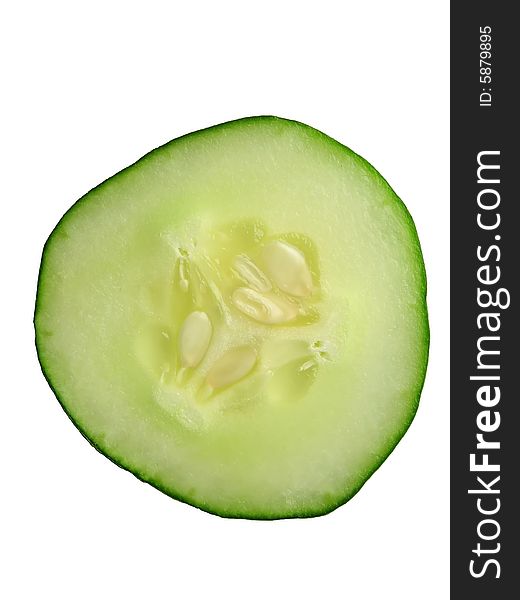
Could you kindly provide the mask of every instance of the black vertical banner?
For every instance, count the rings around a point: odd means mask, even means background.
[[[517,97],[520,52],[518,42],[517,7],[514,2],[451,2],[451,406],[451,598],[498,600],[520,597],[520,548],[519,544],[520,480],[520,354],[517,344],[520,334],[518,314],[520,266],[520,184],[520,153],[514,143],[520,136],[520,104]]]

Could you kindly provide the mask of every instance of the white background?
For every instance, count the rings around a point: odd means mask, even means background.
[[[0,594],[4,599],[186,599],[327,598],[440,600],[448,596],[448,2],[384,1],[304,1],[64,2],[11,2],[0,17],[2,69],[1,154],[1,403],[0,439],[2,460]],[[429,279],[429,303],[432,333],[431,360],[420,409],[410,430],[389,459],[352,501],[328,516],[301,521],[253,522],[221,519],[172,500],[123,471],[94,451],[69,422],[39,371],[33,341],[32,314],[41,249],[49,232],[72,202],[96,184],[173,137],[223,121],[254,114],[273,114],[307,122],[351,147],[375,165],[409,206],[421,237]]]

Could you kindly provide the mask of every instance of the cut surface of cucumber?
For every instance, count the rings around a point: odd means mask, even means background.
[[[425,376],[429,339],[423,259],[413,221],[399,198],[374,168],[348,148],[307,125],[274,117],[253,117],[227,123],[181,137],[157,149],[87,193],[62,218],[45,244],[39,278],[35,316],[37,352],[44,374],[69,417],[96,448],[120,466],[173,497],[220,516],[268,519],[323,515],[349,500],[388,456],[413,420]]]

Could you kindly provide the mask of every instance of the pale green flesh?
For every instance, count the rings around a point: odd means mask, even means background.
[[[275,518],[324,514],[351,497],[391,451],[413,418],[424,379],[428,348],[424,268],[412,218],[387,184],[365,161],[321,133],[298,123],[268,117],[239,120],[172,141],[90,192],[61,221],[46,245],[40,276],[35,320],[38,352],[46,376],[68,414],[93,444],[110,458],[172,496],[223,516]],[[259,255],[269,240],[282,240],[303,251],[312,272],[314,291],[302,301],[305,313],[286,325],[263,325],[237,311],[230,298],[234,289],[242,284],[230,268],[234,255]],[[208,397],[203,389],[208,370],[227,349],[245,345],[254,348],[259,360],[242,380]],[[204,310],[214,326],[208,349],[198,367],[179,374],[179,330],[191,310]],[[201,295],[183,295],[179,279],[179,262],[187,255],[206,284]]]

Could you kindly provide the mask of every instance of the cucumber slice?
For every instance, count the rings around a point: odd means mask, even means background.
[[[173,140],[89,192],[66,213],[47,240],[42,258],[35,313],[36,343],[43,372],[65,411],[94,447],[120,466],[174,498],[221,516],[263,519],[316,516],[329,512],[351,498],[394,448],[415,415],[425,375],[429,340],[424,266],[415,227],[404,205],[376,170],[349,149],[309,126],[275,117],[254,117],[226,123]]]

